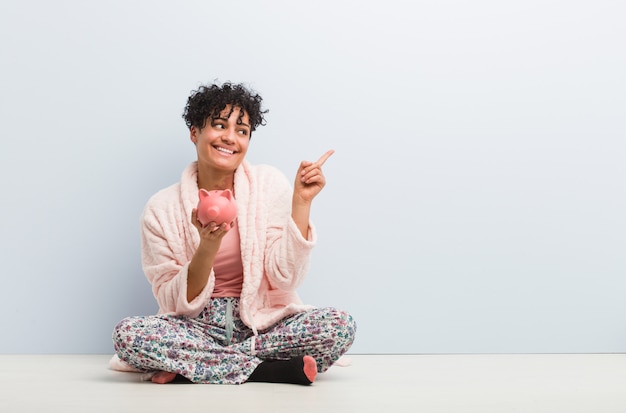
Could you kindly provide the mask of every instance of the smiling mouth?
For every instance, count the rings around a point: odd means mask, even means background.
[[[226,154],[232,155],[236,153],[235,151],[227,149],[222,147],[216,146],[214,146],[215,149],[220,152]]]

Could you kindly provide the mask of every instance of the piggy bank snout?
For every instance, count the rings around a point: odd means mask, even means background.
[[[206,216],[212,220],[213,220],[219,216],[220,210],[219,208],[214,206],[214,207],[207,208],[206,212]]]

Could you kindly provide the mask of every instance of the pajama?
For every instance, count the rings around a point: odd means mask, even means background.
[[[318,308],[288,316],[267,329],[259,331],[257,336],[241,321],[239,313],[239,298],[211,298],[206,306],[197,317],[170,315],[157,315],[125,318],[114,328],[113,337],[115,350],[121,360],[142,371],[164,371],[177,373],[196,383],[237,384],[245,382],[259,364],[264,360],[289,359],[297,356],[310,355],[316,360],[318,371],[323,373],[343,354],[347,351],[353,342],[356,325],[351,316],[345,312],[332,308]]]

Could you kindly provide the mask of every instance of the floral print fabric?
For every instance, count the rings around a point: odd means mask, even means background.
[[[343,354],[349,349],[354,339],[356,325],[350,314],[334,308],[321,308],[295,314],[282,320],[270,328],[258,332],[257,337],[239,318],[239,298],[212,298],[202,312],[195,318],[171,315],[161,315],[130,317],[123,319],[113,330],[114,347],[120,359],[141,371],[165,371],[177,373],[195,383],[242,384],[263,360],[288,359],[298,356],[309,355],[315,358],[319,372],[324,372]]]

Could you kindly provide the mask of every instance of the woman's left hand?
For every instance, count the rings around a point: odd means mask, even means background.
[[[305,203],[310,203],[317,194],[322,190],[326,183],[326,181],[321,168],[325,162],[334,152],[334,150],[329,150],[315,162],[306,161],[302,161],[298,170],[294,186],[294,201],[299,201]]]

